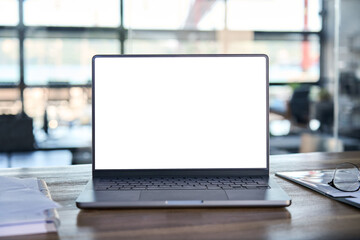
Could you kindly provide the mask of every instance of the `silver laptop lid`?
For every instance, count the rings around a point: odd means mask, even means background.
[[[263,170],[268,173],[268,61],[267,55],[96,55],[93,59],[93,172],[152,172],[157,171],[168,172],[184,171],[237,172]]]

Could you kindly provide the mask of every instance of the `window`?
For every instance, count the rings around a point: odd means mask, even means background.
[[[274,31],[321,31],[320,4],[319,0],[306,1],[308,5],[305,9],[305,0],[227,0],[227,25],[230,30],[241,30]],[[304,14],[306,9],[307,11],[308,15]]]
[[[219,53],[219,50],[217,42],[209,40],[207,41],[203,40],[191,41],[180,41],[177,39],[151,39],[153,40],[145,39],[134,39],[126,41],[126,53],[131,54],[139,54],[143,53],[148,54],[184,54],[188,53],[199,54],[212,54]]]
[[[110,54],[119,53],[119,44],[117,40],[108,39],[64,39],[58,38],[52,39],[44,39],[30,38],[25,40],[25,83],[28,85],[33,85],[62,84],[66,85],[75,84],[91,84],[91,59],[94,54]]]
[[[266,53],[270,58],[270,83],[279,83],[317,82],[320,77],[320,41],[318,33],[321,29],[321,21],[320,14],[321,6],[318,0],[312,1],[296,0],[292,1],[282,0],[237,0],[217,1],[205,0],[187,1],[147,0],[135,1],[125,0],[124,4],[125,10],[124,19],[125,27],[129,29],[125,45],[125,53],[140,53],[185,54],[210,53]]]
[[[223,29],[224,25],[224,1],[208,0],[199,0],[195,1],[191,0],[174,0],[170,1],[166,0],[136,0],[138,1],[124,0],[124,23],[126,28],[131,29],[189,29],[208,30]]]
[[[297,41],[293,40],[291,41],[279,40],[239,41],[233,41],[229,43],[228,50],[229,53],[264,53],[268,55],[270,59],[269,75],[270,79],[270,83],[287,83],[310,82],[317,82],[320,76],[319,67],[319,58],[320,48],[318,39],[315,37],[310,41]]]
[[[15,84],[19,82],[19,47],[18,40],[14,38],[0,38],[0,84],[3,85],[11,84]]]
[[[19,20],[18,15],[18,0],[1,0],[0,3],[0,26],[3,25],[8,26],[17,25]]]
[[[119,13],[120,9],[119,0],[106,0],[106,5],[104,1],[92,0],[75,0],[77,1],[69,0],[26,0],[24,3],[24,22],[26,25],[49,26],[76,26],[109,27],[117,27],[120,23],[120,18]]]
[[[13,87],[14,93],[7,95],[13,105],[11,109],[2,108],[2,112],[19,112],[23,110],[33,117],[37,128],[42,126],[45,111],[61,125],[77,123],[89,124],[89,107],[91,103],[90,85],[91,81],[91,57],[96,54],[200,54],[231,53],[264,53],[270,56],[270,82],[283,84],[302,82],[317,82],[320,74],[319,60],[320,56],[321,7],[320,0],[309,1],[301,0],[173,0],[110,0],[104,1],[88,0],[0,0],[0,86]],[[23,7],[23,18],[19,18],[20,7]],[[74,107],[74,103],[80,103],[82,107]],[[76,110],[86,114],[77,116]],[[19,81],[23,72],[23,82]]]

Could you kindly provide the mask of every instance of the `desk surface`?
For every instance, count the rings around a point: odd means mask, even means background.
[[[333,200],[291,182],[275,177],[276,180],[291,197],[293,201],[292,206],[285,208],[245,208],[189,209],[159,209],[137,210],[93,210],[81,211],[75,207],[75,200],[91,176],[91,165],[79,165],[78,166],[35,168],[9,169],[0,170],[1,175],[21,177],[37,177],[43,179],[47,182],[54,200],[61,203],[63,207],[59,211],[61,222],[58,234],[48,234],[20,237],[14,237],[14,239],[141,239],[263,239],[352,239],[360,237],[360,213],[358,209]],[[348,161],[360,165],[360,152],[346,152],[342,153],[315,153],[271,156],[271,174],[277,171],[289,171],[334,168],[337,163]]]

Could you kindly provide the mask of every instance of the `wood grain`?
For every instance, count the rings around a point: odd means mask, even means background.
[[[78,210],[75,205],[75,200],[91,177],[91,165],[82,165],[79,166],[35,168],[7,169],[0,170],[1,175],[21,177],[37,177],[46,181],[49,187],[54,200],[60,203],[63,207],[59,209],[61,224],[58,234],[45,234],[8,238],[6,239],[148,239],[285,239],[360,239],[360,211],[356,208],[330,199],[303,187],[277,177],[274,178],[292,198],[292,206],[285,208],[227,208],[205,209],[154,209],[122,210]],[[360,166],[360,152],[346,152],[342,153],[313,153],[270,156],[272,175],[277,171],[287,171],[321,169],[333,169],[338,162],[352,162]]]

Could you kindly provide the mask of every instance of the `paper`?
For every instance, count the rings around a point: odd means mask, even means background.
[[[47,209],[50,209],[60,207],[60,205],[46,197],[43,193],[40,192],[37,179],[33,178],[21,179],[9,177],[4,177],[0,176],[0,224],[7,222],[7,220],[17,218],[17,219],[22,216],[29,216],[32,214],[38,214],[42,212]]]
[[[320,190],[333,197],[346,197],[355,196],[355,193],[349,192],[345,192],[338,190],[335,188],[329,185],[327,185],[321,184],[323,185],[319,185],[316,187]]]
[[[12,177],[6,177],[0,176],[0,190],[1,192],[11,190],[22,189],[27,188],[35,190],[37,190],[39,189],[38,184],[38,180],[35,178],[27,178],[23,179]]]
[[[347,197],[360,198],[360,193],[359,191],[355,192],[345,192],[339,191],[339,192],[328,194],[334,197]]]
[[[55,231],[59,221],[53,209],[54,208],[60,207],[60,205],[48,198],[40,189],[39,184],[40,182],[35,178],[28,178],[22,179],[11,177],[4,177],[0,176],[0,237],[18,235],[22,235]],[[47,192],[47,188],[41,187],[42,190]]]
[[[288,172],[284,172],[278,173],[279,176],[283,176],[305,184],[319,190],[320,191],[327,194],[328,195],[334,197],[360,197],[360,193],[359,191],[355,192],[344,192],[337,189],[329,185],[328,183],[332,180],[333,176],[334,170],[318,170],[314,171],[306,171]]]
[[[355,203],[360,204],[360,197],[356,197],[358,198],[345,198],[348,200]]]

